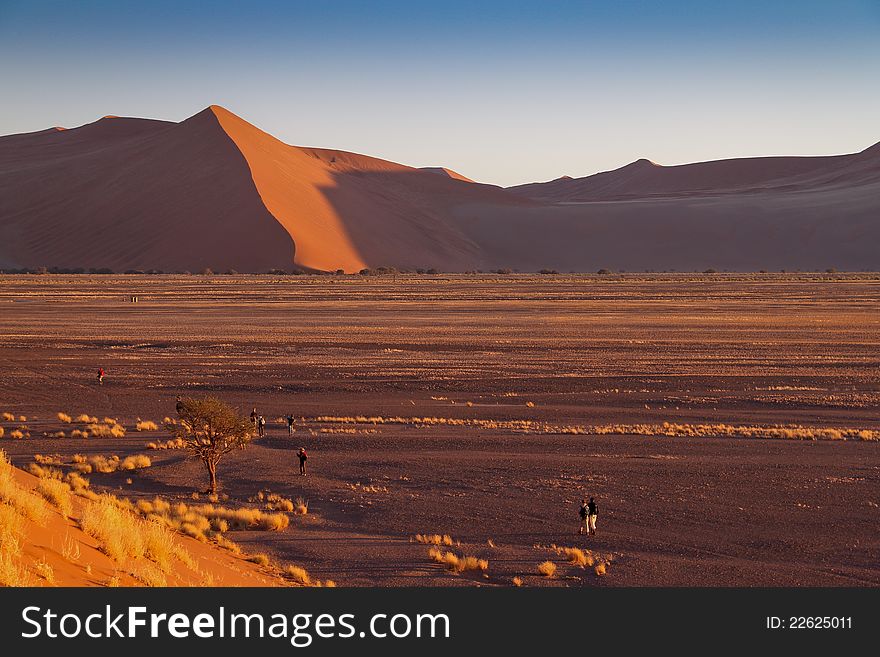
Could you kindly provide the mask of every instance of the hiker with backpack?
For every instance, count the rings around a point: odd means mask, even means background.
[[[292,435],[294,432],[294,422],[295,422],[293,414],[288,414],[286,418],[288,430],[288,435]]]
[[[297,455],[299,459],[300,469],[300,476],[306,476],[306,462],[308,458],[305,448],[301,447]]]
[[[589,533],[588,514],[588,506],[586,498],[583,498],[581,505],[579,509],[580,521],[578,532],[579,535]]]
[[[97,376],[97,378],[99,385],[103,385],[104,375],[105,377],[105,372],[103,368],[99,368]]]
[[[265,430],[266,420],[261,414],[257,419],[258,436],[262,438],[265,434]]]

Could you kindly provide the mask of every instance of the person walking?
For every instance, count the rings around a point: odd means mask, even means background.
[[[579,535],[589,533],[588,514],[588,506],[586,498],[583,498],[579,510],[580,522],[578,530]]]
[[[299,459],[300,469],[300,475],[305,477],[306,473],[306,462],[308,458],[305,448],[301,447],[297,455]]]
[[[97,376],[97,378],[99,385],[103,385],[104,375],[105,377],[105,372],[103,368],[99,368]]]
[[[294,417],[292,414],[288,414],[286,418],[288,430],[288,435],[292,435],[294,432]]]
[[[258,436],[262,438],[265,434],[265,430],[266,420],[261,414],[258,418]]]
[[[598,506],[591,496],[587,506],[588,516],[588,528],[589,534],[594,535],[596,534],[596,524],[598,513]]]
[[[250,414],[250,419],[252,424],[256,427],[258,423],[258,416],[256,407],[254,407]]]

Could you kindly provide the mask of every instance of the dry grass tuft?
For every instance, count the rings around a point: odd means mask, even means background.
[[[64,423],[70,424],[72,421],[72,417],[66,413],[60,412],[58,412],[57,415],[58,420]]]
[[[451,536],[447,535],[431,534],[416,534],[414,538],[417,542],[425,544],[438,546],[442,545],[447,546],[453,546],[454,542]]]
[[[171,439],[164,441],[152,441],[146,444],[146,447],[150,449],[160,450],[181,449],[185,449],[186,445],[184,440],[180,437],[175,439]]]
[[[152,465],[151,460],[147,455],[140,455],[127,456],[119,465],[120,470],[132,470],[146,468]]]
[[[557,568],[556,564],[549,560],[543,562],[538,565],[537,569],[539,574],[543,575],[548,578],[552,577],[556,574]]]
[[[133,505],[126,500],[120,500],[108,495],[102,495],[86,506],[79,521],[82,528],[86,533],[98,540],[101,550],[116,562],[126,562],[133,559],[146,559],[154,563],[160,571],[165,573],[170,572],[175,555],[179,550],[174,543],[173,536],[162,522],[146,520],[135,514]],[[150,583],[134,573],[132,574],[146,583]],[[149,576],[151,571],[148,567],[144,572]]]
[[[58,479],[50,478],[45,478],[40,480],[36,489],[46,500],[60,511],[64,516],[68,517],[72,514],[73,506],[72,508],[71,488],[68,484]]]
[[[523,584],[523,580],[519,576],[515,576],[514,578],[513,576],[512,582],[513,586],[517,587],[521,587]]]
[[[136,431],[154,431],[158,430],[158,426],[155,422],[149,421],[144,421],[138,418],[136,425]]]
[[[120,438],[125,436],[126,431],[124,427],[114,422],[110,423],[106,422],[110,418],[106,418],[104,423],[91,423],[86,425],[85,429],[89,435],[101,438]]]
[[[271,562],[270,558],[264,553],[257,553],[247,557],[247,561],[251,562],[264,567],[268,567]]]
[[[34,571],[50,585],[54,585],[56,581],[55,579],[54,570],[44,557],[33,563]]]
[[[297,497],[294,504],[294,509],[296,514],[301,515],[308,515],[308,502],[301,497]]]
[[[14,414],[8,412],[4,412],[2,415],[2,420],[6,422],[14,422],[16,418]]]
[[[13,477],[13,467],[2,450],[0,450],[0,501],[12,507],[27,518],[41,525],[45,525],[48,515],[48,509],[42,499],[18,486]]]
[[[294,565],[290,565],[285,568],[284,573],[296,582],[304,586],[312,586],[313,583],[310,575],[304,568]]]
[[[24,520],[15,508],[6,504],[0,504],[0,586],[21,587],[32,585],[31,576],[21,563],[20,558],[22,544],[24,540]]]
[[[445,565],[447,569],[457,574],[467,571],[479,571],[485,574],[487,572],[489,564],[487,560],[469,556],[459,556],[450,551],[443,551],[436,547],[431,547],[428,552],[429,557],[436,562]]]

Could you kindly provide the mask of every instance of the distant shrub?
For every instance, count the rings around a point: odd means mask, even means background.
[[[603,268],[597,271],[597,274],[602,275],[608,275],[612,273],[611,270],[610,270]]]
[[[61,412],[60,411],[57,415],[58,420],[64,423],[68,423],[68,424],[72,422],[72,420],[71,416],[65,413]]]

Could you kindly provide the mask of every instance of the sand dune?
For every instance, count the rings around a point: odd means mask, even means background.
[[[21,545],[21,554],[16,561],[28,574],[34,585],[73,586],[81,587],[100,586],[143,586],[142,582],[132,576],[145,565],[134,560],[124,563],[115,562],[100,549],[100,543],[81,529],[78,522],[87,501],[73,496],[73,514],[68,518],[54,508],[49,509],[45,523],[39,523],[25,517],[21,519],[25,539]],[[162,575],[170,586],[284,586],[284,581],[278,576],[268,572],[243,557],[183,535],[174,534],[173,542],[188,553],[192,559],[192,567],[176,560],[172,569]],[[19,470],[14,470],[13,478],[19,488],[39,497],[35,490],[39,482],[38,478]],[[41,573],[52,573],[48,581]]]
[[[814,157],[770,157],[730,159],[666,167],[643,158],[615,170],[575,179],[566,176],[546,183],[534,183],[512,187],[511,190],[532,198],[557,202],[564,201],[568,202],[675,196],[712,193],[743,193],[776,189],[788,191],[799,189],[813,189],[824,184],[880,181],[880,143],[859,153],[849,155]]]
[[[880,236],[880,145],[845,156],[749,158],[664,167],[643,159],[613,171],[576,179],[566,178],[507,189],[476,183],[442,166],[420,169],[345,151],[287,145],[219,106],[212,106],[181,123],[109,117],[81,127],[0,137],[0,268],[50,267],[198,271],[204,269],[258,272],[276,268],[357,271],[365,267],[432,268],[449,271],[489,268],[591,270],[601,267],[634,269],[757,268],[880,268],[880,258],[868,245]]]
[[[476,182],[471,179],[466,177],[459,173],[450,169],[443,167],[421,167],[421,170],[426,171],[457,180],[470,183]]]

